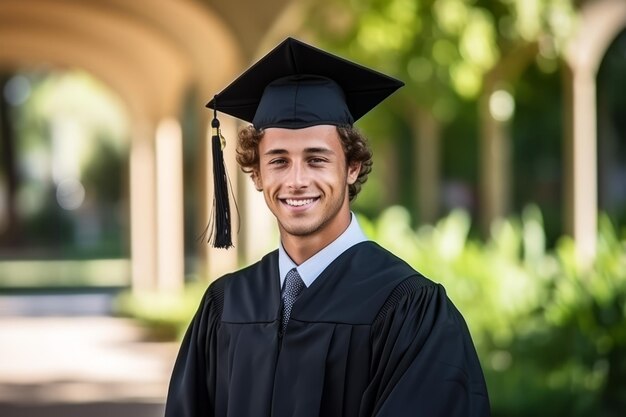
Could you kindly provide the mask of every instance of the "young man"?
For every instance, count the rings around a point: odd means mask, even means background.
[[[222,417],[316,417],[489,416],[489,405],[483,376],[467,327],[441,286],[426,279],[402,261],[365,237],[349,208],[371,168],[371,154],[363,138],[351,124],[403,84],[398,81],[289,38],[230,85],[208,105],[253,123],[239,134],[238,161],[251,178],[277,220],[281,240],[279,248],[254,265],[221,278],[210,285],[184,339],[172,376],[165,413],[167,417],[217,416]]]

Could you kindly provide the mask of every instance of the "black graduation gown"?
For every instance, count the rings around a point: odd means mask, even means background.
[[[463,318],[447,297],[443,288],[420,275],[405,263],[373,242],[362,242],[350,248],[330,264],[309,288],[304,289],[294,305],[286,332],[280,338],[281,306],[277,251],[272,252],[254,265],[221,278],[210,285],[185,336],[173,371],[165,412],[165,417],[319,417],[488,416],[490,412],[485,383],[473,344]]]

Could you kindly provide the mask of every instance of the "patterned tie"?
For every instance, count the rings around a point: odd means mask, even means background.
[[[283,306],[283,313],[281,334],[285,333],[293,305],[301,292],[306,287],[295,267],[287,273],[282,294]]]

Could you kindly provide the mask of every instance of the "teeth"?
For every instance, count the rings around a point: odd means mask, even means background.
[[[312,198],[308,199],[301,200],[293,199],[286,199],[285,201],[288,205],[293,206],[301,206],[312,203],[315,200]]]

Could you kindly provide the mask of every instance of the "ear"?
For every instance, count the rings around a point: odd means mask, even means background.
[[[361,169],[361,162],[354,162],[348,166],[347,181],[348,184],[351,185],[355,183],[357,179]]]
[[[251,178],[257,191],[262,191],[263,189],[261,177],[259,174],[258,170],[253,170],[251,173]]]

